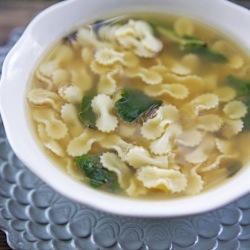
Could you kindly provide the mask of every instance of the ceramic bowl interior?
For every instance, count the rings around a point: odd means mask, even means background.
[[[250,167],[246,167],[232,179],[217,187],[196,196],[167,200],[139,200],[120,197],[97,191],[79,183],[63,172],[48,159],[41,150],[31,130],[27,117],[26,92],[32,73],[43,55],[62,37],[83,23],[99,19],[103,16],[134,12],[157,12],[188,16],[210,25],[233,39],[246,50],[250,51],[250,38],[249,34],[250,20],[250,11],[224,0],[213,1],[209,0],[130,0],[95,0],[89,1],[71,0],[62,2],[51,7],[39,14],[30,24],[20,39],[8,55],[3,66],[0,89],[0,100],[1,114],[9,142],[15,153],[26,166],[50,186],[67,197],[78,202],[112,213],[130,216],[156,217],[167,216],[181,216],[199,213],[220,207],[250,192],[249,178],[250,174]]]

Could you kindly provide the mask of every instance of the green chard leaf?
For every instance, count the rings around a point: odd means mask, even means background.
[[[143,91],[139,90],[131,89],[123,89],[121,94],[122,98],[118,100],[115,104],[115,108],[121,118],[125,121],[131,123],[133,122],[144,114],[148,113],[162,105],[163,101],[159,100],[156,100],[146,95]]]
[[[95,128],[96,120],[97,119],[96,115],[91,106],[91,103],[95,95],[93,94],[88,94],[83,97],[81,105],[81,110],[79,113],[79,117],[81,122],[87,127],[91,128]]]
[[[246,115],[242,120],[244,124],[244,130],[250,130],[250,112],[249,114],[250,106],[250,80],[248,79],[244,79],[231,75],[229,75],[226,79],[226,84],[236,90],[237,96],[241,100],[246,104],[248,111]]]
[[[250,80],[246,79],[244,79],[231,75],[229,75],[226,79],[226,84],[236,90],[237,96],[241,97],[245,97],[249,95],[250,95]],[[250,105],[250,102],[249,103]]]
[[[117,176],[115,173],[108,170],[104,168],[100,161],[100,156],[98,155],[82,155],[84,156],[75,157],[74,160],[78,168],[89,178],[89,182],[91,186],[96,188],[104,186],[112,190],[116,190],[120,188],[119,187]]]
[[[204,59],[206,59],[208,61],[218,63],[226,63],[228,60],[228,58],[224,55],[220,53],[216,52],[212,50],[208,47],[206,47],[208,46],[193,50],[189,51],[192,52],[196,54]]]
[[[207,47],[206,43],[200,39],[196,37],[185,35],[181,40],[181,49],[186,50],[193,50],[204,49],[202,48]]]
[[[207,44],[199,38],[190,36],[184,36],[182,39],[181,49],[185,50],[186,51],[194,53],[203,58],[209,61],[219,63],[224,63],[228,61],[227,57],[224,55],[215,51],[209,48]]]
[[[212,50],[213,49],[209,48],[205,41],[204,41],[199,38],[187,35],[186,35],[182,37],[178,36],[174,31],[168,28],[164,27],[160,25],[157,27],[155,23],[154,25],[154,29],[159,35],[164,37],[175,43],[179,44],[181,50],[189,52],[196,54],[205,60],[217,63],[224,63],[228,61],[228,59],[225,55]]]

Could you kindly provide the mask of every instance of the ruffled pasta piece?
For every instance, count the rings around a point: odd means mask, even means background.
[[[180,100],[184,99],[189,96],[189,92],[188,88],[181,84],[175,83],[172,84],[162,84],[155,86],[148,86],[145,88],[145,92],[149,95],[154,97],[164,95],[162,94],[167,94],[176,99],[180,99]]]
[[[164,66],[160,58],[157,58],[156,61],[157,64],[152,66],[151,69],[156,72],[163,76],[167,73],[169,72],[169,68],[165,65]]]
[[[99,48],[95,53],[95,58],[98,63],[106,66],[111,65],[118,62],[127,67],[135,67],[138,65],[139,61],[137,57],[131,53],[129,52],[119,52],[111,48]]]
[[[46,128],[44,124],[40,123],[38,123],[37,128],[38,135],[42,142],[46,142],[50,140],[52,140],[48,135],[46,131]]]
[[[50,62],[44,63],[39,67],[35,73],[36,77],[41,81],[47,84],[48,86],[48,88],[52,88],[53,83],[52,82],[52,75],[54,71],[58,69],[58,65],[54,62],[52,61]]]
[[[119,131],[118,133],[122,138],[126,137],[124,138],[130,138],[136,134],[137,133],[138,133],[137,127],[135,126],[131,126],[131,125],[127,123],[122,123],[122,121],[119,125],[119,129],[118,127]]]
[[[95,48],[103,47],[107,47],[111,46],[107,43],[102,42],[98,40],[96,35],[91,28],[92,27],[84,27],[80,29],[79,29],[76,35],[77,36],[77,40],[83,47],[87,46],[91,46]]]
[[[105,138],[107,139],[100,141],[100,144],[103,148],[108,149],[112,149],[116,151],[119,157],[123,160],[125,160],[128,152],[129,152],[130,149],[134,147],[134,145],[130,143],[127,142],[120,137],[116,135],[108,135],[108,137],[106,136]]]
[[[53,55],[54,61],[58,63],[58,65],[64,65],[68,63],[72,62],[74,55],[74,53],[71,47],[66,45],[62,45],[56,49],[53,53]]]
[[[199,194],[202,190],[204,186],[204,181],[203,181],[201,176],[197,173],[197,168],[201,167],[198,165],[197,167],[193,167],[190,171],[187,177],[187,186],[185,190],[185,193],[189,195],[192,195]]]
[[[197,119],[198,125],[197,123],[197,128],[208,132],[214,132],[219,131],[223,123],[223,119],[218,115],[212,114],[206,114],[208,115],[203,115],[198,117]]]
[[[240,101],[235,100],[228,103],[224,106],[223,111],[227,116],[228,117],[232,119],[239,119],[244,117],[247,113],[247,106],[241,101]]]
[[[127,52],[127,51],[123,53],[123,56],[121,62],[122,65],[129,68],[138,67],[139,63],[139,61],[138,57],[131,52]]]
[[[219,103],[219,99],[217,95],[209,93],[205,94],[203,94],[192,100],[191,103],[193,106],[195,114],[197,115],[201,112],[199,111],[208,110],[209,110],[217,107]]]
[[[121,25],[115,24],[111,25],[103,25],[99,28],[98,32],[98,36],[101,40],[106,41],[113,42],[111,43],[116,43],[116,33],[117,29],[121,27]]]
[[[99,63],[95,60],[93,60],[90,64],[90,68],[92,72],[96,74],[101,75],[105,74],[109,72],[122,70],[122,65],[119,63],[115,63],[111,65],[108,66],[104,65],[103,65]]]
[[[51,91],[44,89],[33,89],[28,92],[27,97],[30,103],[31,103],[37,106],[49,106],[58,111],[60,109],[61,101],[60,97],[55,93]]]
[[[125,190],[127,194],[131,197],[136,197],[142,195],[144,195],[148,193],[148,189],[142,185],[144,184],[135,177],[133,175],[130,180],[130,184],[128,188]]]
[[[184,76],[189,75],[191,72],[191,70],[187,67],[186,66],[179,63],[175,63],[171,66],[170,71],[173,73],[177,75]]]
[[[97,131],[94,131],[90,129],[85,129],[83,133],[80,136],[76,137],[70,141],[67,147],[67,151],[68,155],[75,157],[76,156],[80,156],[84,154],[86,154],[91,150],[92,146],[95,142],[99,142],[103,140],[104,136],[103,134]]]
[[[67,103],[63,105],[61,109],[61,116],[64,122],[70,129],[69,128],[69,133],[74,137],[78,136],[82,133],[84,128],[83,127],[82,123],[79,120],[78,116],[78,112],[76,108],[73,104],[72,104]]]
[[[220,102],[228,102],[232,100],[236,97],[236,92],[233,88],[229,87],[221,87],[217,89],[213,92],[218,96]]]
[[[212,74],[205,75],[203,78],[205,83],[206,89],[208,91],[215,91],[218,87],[218,76],[214,73],[210,73]]]
[[[155,54],[160,52],[163,48],[163,46],[162,42],[155,37],[150,33],[146,33],[144,38],[141,41],[141,42],[145,49],[146,49],[151,52],[154,52]],[[138,50],[136,51],[140,51],[140,47],[136,49]],[[143,57],[143,54],[140,55]],[[139,53],[138,53],[139,55],[141,54]]]
[[[184,85],[188,88],[193,92],[198,88],[198,90],[203,89],[205,84],[203,78],[200,77],[196,75],[188,75],[182,76],[174,74],[170,72],[166,72],[164,75],[164,82],[169,83],[180,83]]]
[[[152,156],[144,147],[138,146],[134,146],[136,147],[131,148],[128,152],[125,159],[128,164],[137,169],[138,168],[148,165],[157,166],[155,167],[164,168],[168,168],[168,157],[166,156]]]
[[[41,65],[40,66],[36,72],[36,77],[43,82],[44,82],[48,84],[49,88],[53,88],[52,87],[53,84],[57,85],[64,82],[68,82],[70,80],[70,76],[68,72],[66,70],[60,69],[56,61],[49,61],[51,62],[46,62]]]
[[[59,88],[58,92],[61,97],[66,101],[73,104],[77,104],[81,103],[82,98],[83,94],[81,90],[76,86],[71,85],[69,86],[63,86]]]
[[[44,125],[45,124],[38,124],[37,128],[39,137],[41,140],[43,145],[54,154],[60,157],[64,157],[65,155],[65,151],[58,141],[52,139],[47,135],[46,128]]]
[[[227,55],[229,59],[227,66],[235,70],[238,70],[244,66],[244,62],[243,58],[239,55],[237,53],[233,47],[234,46],[230,45],[227,41],[221,40],[219,40],[212,44],[212,49],[220,53]]]
[[[239,70],[243,68],[245,63],[243,58],[241,57],[230,43],[224,40],[218,40],[214,44],[213,43],[211,48],[216,51],[223,54],[227,55],[228,59],[229,59],[226,65],[226,66],[231,68],[231,69],[239,71]]]
[[[103,132],[107,132],[107,133],[115,130],[118,124],[118,119],[111,113],[114,107],[114,103],[112,99],[108,96],[104,94],[99,94],[93,98],[92,103],[91,105],[94,111],[97,115],[96,126],[98,129],[99,130]]]
[[[68,82],[70,79],[70,74],[65,70],[61,69],[57,69],[57,70],[53,72],[52,76],[52,80],[53,84],[58,85],[62,83]]]
[[[184,130],[192,130],[196,128],[197,124],[197,116],[193,111],[193,107],[190,103],[186,103],[179,109],[180,115],[180,123]]]
[[[204,162],[208,159],[210,154],[215,148],[215,142],[214,138],[210,136],[206,136],[199,145],[194,150],[189,153],[185,155],[185,160],[190,163],[195,164],[199,164]]]
[[[194,26],[191,20],[184,18],[180,18],[176,20],[174,24],[174,30],[179,36],[190,35],[190,36],[193,35],[194,31]]]
[[[181,63],[187,67],[192,71],[194,71],[198,68],[200,63],[200,59],[197,55],[193,54],[188,54],[184,56],[183,56],[181,60]]]
[[[154,118],[150,119],[143,123],[142,127],[141,128],[141,133],[143,137],[149,140],[155,139],[162,135],[167,124],[170,124],[179,120],[179,113],[178,109],[174,106],[170,105],[165,105],[160,107],[159,107]]]
[[[156,85],[161,83],[163,79],[161,75],[157,72],[149,68],[149,69],[141,67],[137,67],[139,68],[131,69],[133,68],[125,70],[125,76],[132,78],[137,77],[138,77],[144,82],[147,84],[152,85]]]
[[[94,58],[94,53],[92,48],[86,46],[82,48],[81,53],[81,57],[83,61],[86,64],[84,65],[89,65],[90,63]]]
[[[55,114],[52,110],[46,109],[35,109],[34,111],[33,109],[32,116],[33,118],[36,122],[44,124],[46,128],[46,131],[49,137],[53,139],[61,139],[65,137],[68,133],[68,129],[66,125],[61,120],[57,119]]]
[[[168,154],[172,149],[175,145],[176,141],[176,138],[179,137],[182,132],[182,130],[181,126],[175,123],[173,123],[168,126],[165,131],[161,137],[154,141],[150,144],[150,148],[151,152],[157,155],[161,155]]]
[[[123,54],[122,52],[118,52],[111,48],[100,48],[95,52],[95,56],[94,56],[96,60],[99,64],[107,66],[107,65],[111,65],[117,62],[123,62]]]
[[[76,65],[72,71],[71,70],[72,86],[73,86],[77,87],[80,91],[79,92],[75,90],[74,92],[76,95],[76,91],[78,93],[82,93],[82,95],[91,89],[93,85],[93,77],[92,77],[90,72],[81,65]],[[77,95],[78,97],[78,94]]]
[[[174,80],[173,83],[177,82],[179,83],[178,79],[180,78],[193,76],[192,75],[192,70],[190,66],[183,63],[182,64],[182,60],[177,60],[173,57],[166,55],[165,54],[162,58],[162,63],[167,66],[169,73],[166,72],[165,78],[166,77],[170,76],[170,80],[172,76]]]
[[[238,70],[237,71],[237,75],[242,78],[246,78],[246,76],[249,80],[250,74],[250,68],[249,64],[244,64],[243,67]]]
[[[238,55],[234,55],[230,56],[228,64],[230,68],[237,70],[243,67],[244,65],[244,61],[242,57]]]
[[[114,76],[117,72],[118,71],[112,71],[110,72],[105,74],[101,76],[100,75],[100,79],[98,83],[98,93],[102,93],[107,95],[111,95],[115,93],[117,89],[115,88],[117,87],[116,84],[117,82]]]
[[[212,44],[211,47],[214,50],[220,53],[228,55],[232,55],[234,53],[233,50],[232,46],[226,41],[224,40],[218,40]]]
[[[241,132],[244,126],[244,124],[242,120],[238,119],[233,120],[229,119],[224,119],[224,122],[221,129],[221,134],[227,138],[230,138],[237,134]]]
[[[206,85],[204,79],[198,76],[194,75],[188,75],[186,76],[179,76],[176,80],[171,82],[170,79],[170,78],[165,80],[168,80],[165,82],[176,83],[180,83],[187,87],[190,93],[191,94],[195,96],[196,95],[200,93],[205,89]],[[169,77],[170,77],[169,73],[168,76]],[[173,78],[172,75],[171,77]]]
[[[50,141],[49,141],[45,143],[44,144],[45,147],[51,151],[51,152],[60,157],[64,157],[65,154],[63,149],[58,141],[52,140]]]
[[[104,168],[108,169],[108,170],[113,172],[117,174],[118,180],[119,183],[121,188],[126,189],[128,188],[130,184],[130,180],[133,175],[133,173],[131,169],[127,166],[127,164],[122,161],[117,155],[113,153],[108,152],[106,153],[105,153],[100,156],[100,160]]]
[[[219,167],[221,163],[224,160],[228,160],[233,159],[237,156],[235,155],[220,155],[216,157],[215,161],[211,163],[210,161],[207,165],[205,162],[204,166],[202,166],[200,170],[201,172],[205,172],[213,170]]]
[[[203,148],[198,147],[198,148],[185,156],[186,161],[193,164],[198,164],[204,162],[208,159],[209,155],[205,152],[201,149]]]
[[[216,146],[220,153],[223,154],[232,154],[232,145],[230,141],[225,140],[217,138],[216,137],[215,142]]]
[[[243,167],[244,166],[248,166],[249,162],[249,147],[248,147],[250,139],[250,132],[249,130],[245,130],[244,133],[240,133],[240,134],[233,138],[229,138],[228,142],[229,141],[230,141],[232,145],[232,151],[228,151],[230,152],[225,154],[235,153],[238,151],[239,151],[240,159],[238,158],[241,162]]]
[[[178,137],[177,141],[180,145],[188,147],[193,147],[199,145],[202,140],[205,134],[200,131],[196,130],[189,130],[187,131],[183,131],[179,137]]]
[[[146,166],[137,170],[136,176],[139,180],[143,182],[143,184],[146,188],[150,188],[159,189],[167,192],[169,191],[173,193],[177,193],[185,190],[185,189],[187,185],[187,180],[186,176],[179,171],[178,170],[168,169],[162,169],[152,166]]]
[[[151,28],[146,22],[142,21],[129,20],[128,24],[123,25],[116,30],[115,34],[116,38],[120,45],[122,45],[125,49],[129,49],[133,51],[137,56],[148,58],[155,57],[157,53],[158,53],[162,50],[163,46],[162,42],[153,36]]]
[[[149,50],[140,43],[136,38],[129,36],[125,36],[121,38],[118,38],[119,43],[126,49],[132,49],[132,52],[138,56],[142,58],[154,58],[157,54]]]

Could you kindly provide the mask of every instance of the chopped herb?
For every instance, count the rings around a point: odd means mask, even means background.
[[[95,128],[96,120],[96,115],[91,106],[92,99],[93,99],[95,95],[93,94],[88,94],[83,97],[81,105],[81,110],[79,114],[80,121],[87,127],[91,128]]]
[[[153,24],[154,30],[157,30],[159,34],[165,37],[171,41],[175,42],[179,44],[181,50],[194,53],[203,58],[209,61],[219,63],[224,63],[228,61],[228,59],[225,55],[212,50],[208,47],[207,43],[199,38],[191,36],[186,35],[182,37],[180,37],[172,30],[161,26],[157,27],[154,23],[154,26]]]
[[[84,156],[75,157],[74,160],[77,166],[89,179],[89,184],[93,187],[98,188],[104,186],[112,190],[116,190],[120,188],[119,187],[117,176],[115,173],[108,170],[103,167],[100,161],[100,159],[99,155],[82,155]]]
[[[163,102],[160,100],[156,100],[146,95],[143,91],[132,89],[123,89],[121,94],[122,98],[118,100],[115,104],[115,108],[121,118],[126,121],[130,123],[131,123],[146,113],[150,113],[149,111],[153,110],[157,108],[162,105]]]

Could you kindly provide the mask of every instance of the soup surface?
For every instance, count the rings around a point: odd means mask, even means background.
[[[249,107],[250,103],[250,81],[249,58],[230,40],[214,30],[195,21],[182,17],[148,14],[138,14],[131,16],[122,16],[84,25],[61,39],[51,51],[45,56],[36,69],[27,96],[29,112],[38,138],[47,155],[71,176],[96,188],[133,197],[172,197],[197,194],[224,181],[234,175],[249,161],[250,117]]]

